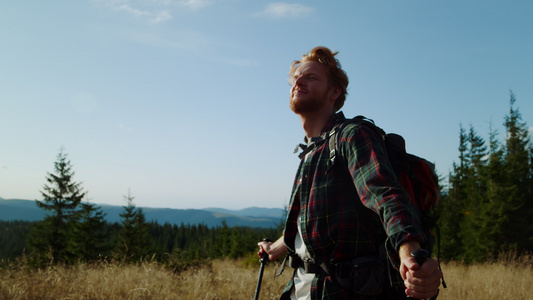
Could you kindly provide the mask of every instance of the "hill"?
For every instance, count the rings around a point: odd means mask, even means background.
[[[242,226],[268,228],[275,227],[282,221],[283,209],[261,208],[255,207],[238,210],[231,210],[219,208],[195,209],[181,209],[161,208],[141,207],[148,222],[154,221],[160,224],[166,223],[179,225],[182,224],[204,224],[210,227],[220,226],[224,219],[229,227]],[[37,221],[42,220],[46,216],[47,212],[37,207],[34,200],[10,199],[8,200],[0,198],[0,220],[9,221],[15,220],[30,221]],[[97,204],[106,215],[106,220],[111,223],[120,222],[120,214],[124,210],[123,206],[117,206],[101,204]]]

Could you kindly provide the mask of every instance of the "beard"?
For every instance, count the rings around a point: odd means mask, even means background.
[[[327,97],[327,91],[322,95],[318,95],[314,97],[311,97],[303,99],[295,99],[291,96],[290,103],[290,108],[295,114],[310,113],[316,112],[321,110],[325,106]]]

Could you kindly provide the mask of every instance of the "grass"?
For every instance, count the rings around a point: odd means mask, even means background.
[[[457,262],[453,262],[443,265],[443,270],[448,288],[442,289],[439,298],[443,300],[450,299],[518,299],[522,300],[533,299],[533,255],[518,257],[513,253],[509,253],[498,260],[480,264],[465,265]]]
[[[244,260],[214,260],[209,263],[177,273],[156,262],[144,262],[136,264],[107,263],[81,264],[74,266],[55,266],[44,269],[33,269],[21,264],[15,264],[3,269],[0,275],[0,299],[207,299],[254,299],[259,271],[258,261],[251,265]],[[518,257],[510,255],[497,261],[480,264],[467,265],[456,262],[442,264],[448,288],[441,290],[440,300],[457,299],[533,299],[533,256]],[[265,270],[261,290],[261,299],[278,299],[281,292],[291,273],[288,269],[280,277],[273,279],[277,264],[269,264]]]
[[[177,273],[156,262],[144,262],[137,264],[106,263],[82,264],[71,266],[54,266],[43,269],[35,269],[22,265],[13,264],[0,272],[0,299],[253,299],[257,283],[259,268],[248,266],[242,261],[226,260],[216,260],[206,264]],[[274,281],[273,276],[274,267],[266,267],[261,288],[261,299],[277,299],[290,275],[286,272]]]

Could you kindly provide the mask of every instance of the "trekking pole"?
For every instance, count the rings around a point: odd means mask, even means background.
[[[422,265],[429,256],[429,251],[428,251],[424,249],[418,249],[411,252],[411,256],[414,257],[420,268]],[[408,296],[406,297],[409,299],[414,300],[418,300],[418,299]]]
[[[255,298],[253,299],[258,300],[259,298],[260,288],[265,266],[268,262],[268,258],[269,254],[265,251],[264,251],[261,256],[260,262],[261,262],[260,270],[258,280],[257,287],[256,285]],[[271,242],[273,241],[269,239],[265,239],[262,241]]]

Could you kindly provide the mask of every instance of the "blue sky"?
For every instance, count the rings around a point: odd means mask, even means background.
[[[298,160],[292,152],[303,136],[299,118],[289,110],[287,74],[291,62],[319,44],[340,52],[338,57],[350,80],[349,95],[343,110],[346,116],[366,115],[386,130],[404,135],[409,151],[435,162],[440,173],[446,176],[457,156],[459,125],[472,126],[486,139],[492,125],[504,139],[503,120],[509,109],[510,89],[514,92],[523,120],[533,126],[533,4],[529,1],[415,1],[411,0],[291,1],[282,2],[227,0],[81,0],[77,1],[6,1],[0,11],[0,198],[39,199],[47,172],[52,172],[55,159],[61,147],[68,154],[76,172],[75,181],[82,182],[91,202],[122,205],[129,189],[137,206],[184,208],[220,207],[237,209],[253,206],[283,208],[287,203]]]

